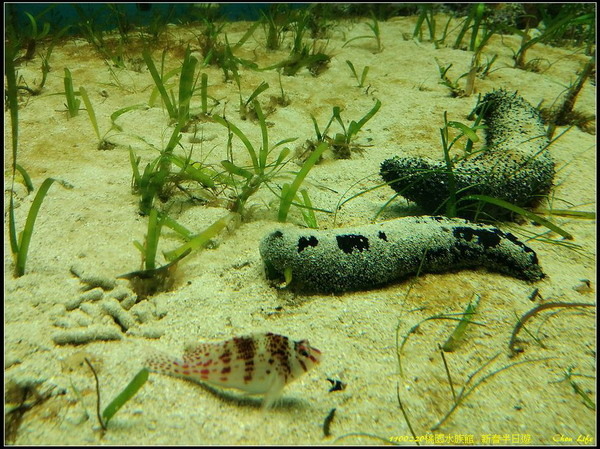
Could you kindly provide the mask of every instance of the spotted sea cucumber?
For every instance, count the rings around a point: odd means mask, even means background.
[[[432,216],[401,218],[384,222],[352,228],[319,231],[303,229],[287,229],[277,230],[269,234],[261,241],[259,249],[264,263],[267,279],[283,279],[286,271],[293,276],[288,287],[311,292],[337,292],[366,289],[382,285],[418,272],[441,272],[464,268],[481,266],[528,281],[535,281],[544,277],[535,252],[512,235],[492,226],[472,223],[466,220]]]
[[[549,143],[539,112],[520,96],[503,90],[497,90],[487,94],[478,108],[486,126],[486,149],[469,158],[455,164],[453,170],[457,199],[472,194],[484,195],[503,200],[518,206],[531,206],[545,196],[552,187],[555,172],[553,160],[547,148]],[[406,198],[416,203],[428,214],[440,213],[442,205],[450,198],[449,175],[445,162],[419,157],[396,157],[383,161],[380,168],[381,177],[395,190]],[[468,207],[462,216],[469,217]]]

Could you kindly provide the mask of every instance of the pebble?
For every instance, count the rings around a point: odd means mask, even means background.
[[[125,331],[136,324],[136,322],[132,315],[126,310],[122,308],[121,304],[114,298],[108,298],[101,302],[102,310],[107,314],[116,320],[116,321]]]

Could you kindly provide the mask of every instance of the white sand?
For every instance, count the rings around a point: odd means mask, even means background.
[[[261,237],[278,226],[276,198],[265,188],[250,199],[247,221],[216,238],[216,247],[193,253],[180,264],[174,289],[139,303],[130,312],[138,322],[126,335],[91,297],[71,311],[64,307],[80,297],[82,284],[70,272],[71,267],[109,278],[140,268],[140,255],[131,241],[143,241],[148,220],[138,214],[138,196],[132,194],[128,145],[142,158],[141,167],[157,156],[139,137],[161,149],[173,132],[161,107],[127,113],[118,120],[125,132],[111,132],[109,140],[120,144],[111,151],[97,151],[97,139],[85,111],[68,120],[64,111],[63,67],[71,69],[76,89],[84,85],[92,99],[102,134],[110,127],[110,113],[128,105],[147,104],[154,84],[148,72],[114,69],[123,88],[113,84],[107,66],[86,41],[72,40],[54,50],[48,82],[41,96],[21,99],[19,163],[27,169],[37,189],[46,177],[57,177],[75,186],[70,191],[54,184],[42,205],[30,248],[26,275],[16,279],[5,225],[5,381],[32,386],[50,398],[24,415],[15,444],[326,444],[343,435],[357,432],[402,440],[411,435],[397,402],[397,386],[417,436],[426,436],[452,406],[452,395],[438,348],[456,327],[453,321],[428,321],[409,339],[402,353],[403,376],[398,375],[396,328],[402,336],[423,319],[441,313],[461,313],[475,293],[482,296],[475,320],[483,326],[470,326],[459,349],[446,356],[456,391],[492,356],[500,355],[469,384],[516,361],[532,360],[490,377],[470,395],[435,434],[442,441],[482,443],[495,435],[503,443],[551,444],[588,435],[595,442],[595,412],[587,408],[568,381],[560,381],[569,367],[585,376],[572,379],[595,400],[595,309],[551,309],[527,322],[527,329],[543,342],[544,349],[522,330],[524,353],[511,360],[507,347],[516,319],[542,301],[527,299],[537,286],[544,302],[595,302],[595,221],[555,216],[555,222],[573,234],[578,251],[533,239],[527,242],[537,253],[548,278],[534,285],[483,270],[421,276],[409,292],[410,280],[376,290],[332,296],[307,296],[278,291],[266,283],[257,246]],[[333,56],[328,70],[315,79],[305,69],[294,77],[283,77],[283,86],[292,103],[268,116],[270,143],[297,136],[293,150],[314,136],[311,113],[323,129],[334,106],[341,106],[344,120],[358,120],[380,99],[382,108],[356,139],[368,147],[348,160],[333,160],[330,154],[308,176],[310,194],[315,207],[334,210],[339,200],[381,183],[378,173],[380,161],[399,153],[442,158],[439,130],[446,110],[449,119],[466,123],[477,97],[451,98],[447,87],[440,84],[437,64],[454,64],[447,74],[453,81],[468,70],[473,53],[402,39],[412,34],[415,18],[398,18],[380,24],[384,50],[378,54],[373,39],[357,40],[342,48],[347,39],[371,33],[365,23],[342,23],[333,28],[326,51]],[[81,357],[90,357],[100,377],[103,408],[141,368],[145,352],[151,347],[180,355],[186,343],[264,331],[280,333],[296,339],[306,338],[324,353],[324,363],[284,390],[281,406],[262,413],[259,398],[248,400],[235,390],[220,394],[184,380],[153,374],[138,394],[117,413],[103,435],[95,415],[96,396],[94,379]],[[493,36],[483,58],[499,54],[492,74],[476,81],[476,92],[484,93],[497,88],[516,90],[533,105],[554,103],[588,58],[579,51],[535,45],[526,57],[543,58],[541,74],[515,69],[512,55],[520,43],[517,36]],[[553,207],[560,209],[595,210],[595,136],[573,128],[550,147],[558,168]],[[347,202],[336,216],[318,213],[320,228],[368,223],[394,192],[386,186]],[[209,94],[222,101],[216,112],[225,114],[259,146],[259,125],[239,119],[237,86],[223,82],[222,70],[208,66]],[[227,213],[218,202],[208,205],[174,204],[169,215],[196,233]],[[206,123],[198,127],[210,140],[194,147],[193,159],[216,165],[226,157],[226,132],[220,124]],[[52,337],[70,328],[81,329],[91,326],[107,326],[123,337],[118,341],[94,341],[84,345],[56,345]],[[289,50],[266,53],[261,28],[236,54],[264,66],[283,60]],[[241,70],[242,92],[246,98],[264,79],[272,87],[260,99],[279,93],[277,72]],[[196,45],[190,30],[170,29],[167,69],[179,66],[186,41]],[[596,87],[587,81],[575,109],[595,114]],[[17,224],[21,228],[34,195],[17,185]],[[502,226],[523,238],[547,230],[528,223]],[[358,88],[345,61],[350,59],[359,72],[368,64],[367,88]],[[29,84],[40,79],[38,58],[18,69]],[[10,128],[5,126],[5,202],[10,184]],[[406,202],[398,198],[380,218],[390,219],[406,213]],[[159,250],[172,250],[183,242],[165,228]],[[230,42],[236,42],[248,27],[244,22],[226,26]],[[332,408],[337,408],[329,439],[323,436],[322,423]],[[234,139],[236,163],[249,163],[246,150]],[[346,390],[329,393],[328,377],[346,382]],[[348,436],[341,444],[379,443],[368,437]],[[104,292],[104,301],[116,292],[129,293],[127,281],[119,280],[116,290]],[[574,291],[581,279],[592,279],[592,292]],[[287,227],[303,223],[299,211],[292,209]],[[181,141],[190,149],[188,132]],[[143,338],[154,332],[160,339]]]

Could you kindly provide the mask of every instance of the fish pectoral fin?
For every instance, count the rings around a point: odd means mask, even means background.
[[[262,408],[265,410],[273,407],[280,398],[285,384],[284,380],[278,376],[272,380],[274,381],[271,384],[271,385],[265,394],[262,405]]]

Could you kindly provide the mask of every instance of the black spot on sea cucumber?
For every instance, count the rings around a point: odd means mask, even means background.
[[[344,253],[348,254],[352,253],[355,249],[360,252],[369,249],[369,242],[368,238],[362,235],[352,234],[348,234],[344,235],[340,235],[336,236],[338,246]]]
[[[528,247],[515,236],[511,233],[505,233],[504,235],[505,237],[516,245],[520,247],[522,247],[525,252],[533,252],[533,250],[532,249]]]
[[[468,227],[456,227],[453,231],[453,236],[459,239],[463,239],[470,242],[474,237],[478,237],[478,244],[482,245],[486,249],[492,247],[496,247],[501,241],[501,237],[504,237],[504,235],[500,236],[499,233],[504,234],[499,231],[495,230],[476,229]]]
[[[271,235],[272,238],[279,238],[283,237],[283,234],[281,230],[276,230],[278,231],[274,231]]]
[[[452,248],[438,247],[436,248],[428,248],[426,252],[423,255],[424,259],[424,263],[428,265],[435,265],[438,261],[442,260],[454,263],[457,256],[455,252],[452,251]]]
[[[539,263],[537,256],[537,255],[534,250],[524,244],[524,243],[517,239],[517,237],[510,233],[505,233],[505,237],[516,245],[522,248],[524,252],[528,253],[532,253],[530,255],[532,263],[536,265]]]
[[[388,240],[387,241],[387,236],[384,231],[379,231],[378,236],[381,239],[387,242]]]
[[[318,240],[315,236],[311,236],[307,238],[305,237],[300,237],[298,241],[298,253],[302,252],[305,249],[310,246],[315,248],[318,244]]]

